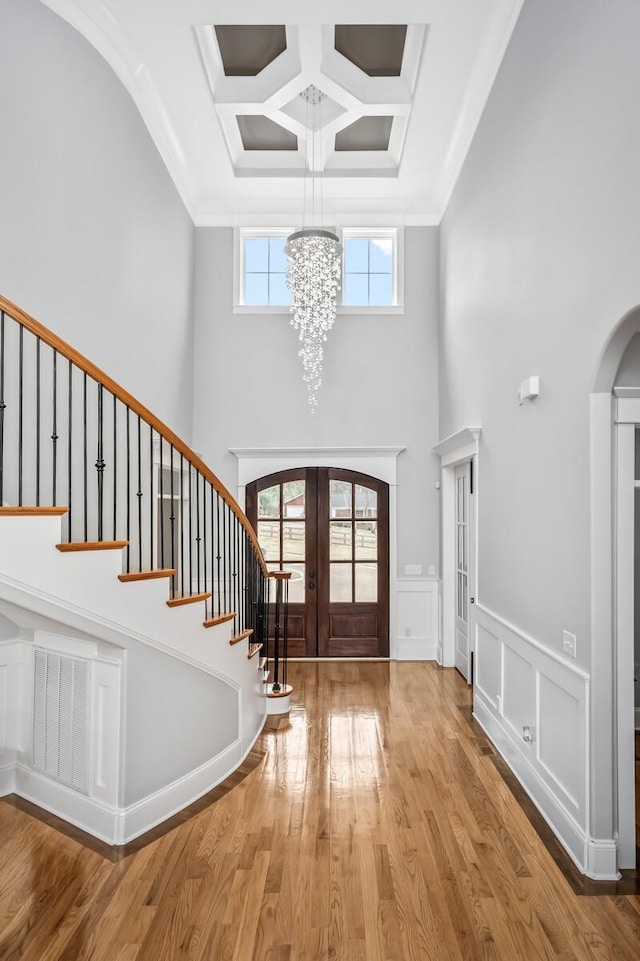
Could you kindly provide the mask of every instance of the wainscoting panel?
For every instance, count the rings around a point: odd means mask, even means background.
[[[440,583],[438,579],[415,578],[397,579],[396,586],[396,614],[397,636],[395,644],[391,646],[391,657],[400,660],[434,660],[438,659],[439,635],[439,611]]]
[[[476,688],[493,707],[498,710],[502,693],[501,670],[502,648],[497,636],[483,624],[476,616],[476,655],[475,678]],[[479,607],[475,609],[479,614]]]
[[[477,603],[475,627],[476,653],[476,684],[474,690],[474,714],[581,871],[591,877],[602,880],[618,878],[615,838],[590,838],[588,831],[588,813],[589,675],[572,661],[548,649],[481,605]]]

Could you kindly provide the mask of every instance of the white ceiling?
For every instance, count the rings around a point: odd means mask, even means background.
[[[74,26],[102,53],[132,96],[196,225],[293,226],[300,218],[312,141],[298,106],[300,93],[312,83],[327,95],[321,130],[313,142],[314,165],[320,178],[325,224],[346,225],[439,224],[524,0],[324,0],[315,4],[294,0],[237,0],[236,4],[218,0],[40,0]],[[408,24],[401,77],[369,77],[333,49],[333,24]],[[255,77],[225,77],[212,25],[284,23],[288,49]],[[265,115],[298,135],[298,151],[245,151],[238,133],[237,114]],[[334,151],[334,134],[360,117],[373,115],[394,117],[388,151]]]

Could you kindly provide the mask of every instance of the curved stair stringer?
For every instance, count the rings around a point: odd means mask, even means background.
[[[247,657],[248,644],[229,644],[235,630],[231,620],[206,630],[204,602],[168,608],[168,580],[154,579],[122,584],[118,578],[123,566],[120,550],[62,553],[56,550],[61,528],[60,516],[5,516],[0,518],[0,610],[23,609],[48,620],[50,634],[87,637],[89,643],[111,645],[116,655],[122,650],[122,680],[120,750],[129,752],[136,725],[142,730],[149,719],[138,715],[134,690],[128,690],[132,664],[148,662],[158,689],[153,688],[151,703],[172,719],[172,673],[181,679],[183,689],[189,682],[189,670],[202,699],[202,716],[207,718],[204,727],[214,741],[221,724],[211,715],[212,701],[223,703],[236,714],[232,721],[226,715],[223,724],[229,732],[224,744],[215,744],[215,754],[185,772],[178,739],[170,736],[176,756],[173,768],[149,733],[149,752],[161,754],[164,780],[160,785],[151,777],[131,791],[126,757],[119,759],[109,791],[83,797],[68,787],[17,766],[13,781],[0,771],[0,794],[14,790],[111,844],[126,843],[201,796],[234,771],[248,754],[264,724],[266,705],[257,659]],[[182,732],[187,744],[197,739],[205,752],[207,735],[199,723]],[[23,661],[29,670],[28,632],[22,631]],[[187,704],[187,713],[198,714],[198,704]],[[119,659],[105,656],[96,658],[101,664]],[[167,671],[167,657],[175,667]],[[178,729],[182,718],[174,717]]]

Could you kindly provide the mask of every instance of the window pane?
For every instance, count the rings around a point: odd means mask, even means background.
[[[350,564],[331,563],[330,568],[330,603],[348,602],[352,602],[352,568]]]
[[[369,238],[346,238],[344,246],[344,261],[346,273],[367,273],[369,270]]]
[[[356,602],[373,603],[377,602],[377,565],[373,564],[355,564],[355,584]]]
[[[371,274],[369,280],[369,305],[374,306],[390,306],[393,302],[393,280],[391,275],[385,274]]]
[[[360,485],[355,485],[355,516],[361,518],[377,517],[377,491]]]
[[[280,528],[280,523],[277,521],[268,522],[258,521],[258,540],[263,552],[265,556],[265,560],[276,561],[280,558],[279,536]]]
[[[275,579],[270,578],[268,582],[269,603],[274,603],[276,598],[276,583]],[[268,570],[279,570],[280,568],[279,563],[268,563],[267,566]]]
[[[352,484],[346,481],[330,480],[330,516],[333,518],[346,518],[352,516],[351,510],[352,506]]]
[[[247,305],[268,305],[268,274],[247,273],[245,276],[245,291],[244,300]]]
[[[286,518],[303,518],[305,515],[305,480],[299,480],[287,482],[283,484],[283,513]]]
[[[345,274],[343,281],[343,291],[342,304],[346,306],[359,306],[368,304],[368,274]]]
[[[283,521],[283,559],[288,560],[305,560],[305,525],[304,521],[288,521]]]
[[[370,242],[370,264],[369,268],[372,273],[386,273],[391,274],[393,271],[393,240],[390,238],[372,238]]]
[[[279,517],[280,511],[280,486],[276,485],[258,492],[258,518],[274,518]]]
[[[377,560],[377,522],[356,522],[355,526],[356,530],[355,535],[355,560]]]
[[[268,259],[269,242],[268,238],[253,238],[249,237],[245,239],[244,262],[244,266],[245,272],[267,272],[269,268]]]
[[[285,273],[287,268],[287,257],[284,250],[286,243],[286,237],[269,238],[269,268],[270,272],[276,272]]]
[[[350,521],[332,521],[330,524],[330,560],[352,560],[352,526]]]
[[[289,306],[291,303],[291,293],[287,287],[286,282],[286,276],[282,273],[273,273],[269,275],[269,304],[275,306]]]

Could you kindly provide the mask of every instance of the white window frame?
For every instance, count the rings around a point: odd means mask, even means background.
[[[346,240],[354,238],[371,239],[383,238],[393,240],[393,303],[389,305],[374,306],[364,305],[339,305],[338,314],[368,314],[372,315],[399,314],[404,313],[404,231],[402,227],[386,228],[375,228],[365,227],[353,228],[349,227],[341,230],[340,235],[343,246]],[[344,253],[342,274],[344,278]]]
[[[234,250],[233,254],[234,274],[234,295],[233,312],[241,314],[284,314],[289,315],[291,309],[286,305],[248,305],[244,303],[245,276],[244,271],[244,260],[245,240],[252,238],[271,238],[282,237],[283,241],[295,231],[296,227],[275,227],[271,228],[234,228]]]
[[[357,305],[345,306],[338,304],[337,311],[338,315],[387,315],[404,314],[404,231],[402,227],[387,228],[349,227],[336,231],[343,245],[345,239],[357,237],[369,239],[384,238],[393,240],[393,304],[380,306]],[[281,237],[285,239],[298,228],[293,226],[289,227],[234,228],[233,275],[233,312],[237,314],[249,314],[253,315],[270,314],[290,315],[290,307],[283,305],[248,305],[244,303],[244,241],[248,238]]]

